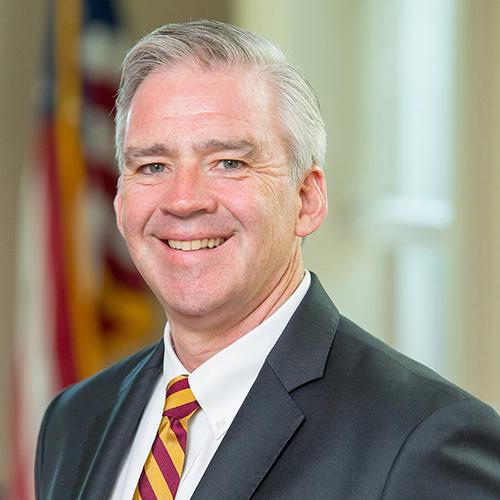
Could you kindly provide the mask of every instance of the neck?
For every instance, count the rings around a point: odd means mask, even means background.
[[[169,317],[169,321],[172,341],[177,356],[183,365],[190,373],[214,355],[251,331],[271,315],[291,296],[303,279],[304,269],[301,261],[299,265],[291,265],[269,286],[265,297],[259,298],[248,308],[249,312],[245,312],[235,321],[234,310],[216,323],[207,325],[202,322],[197,324],[176,321],[175,317]]]

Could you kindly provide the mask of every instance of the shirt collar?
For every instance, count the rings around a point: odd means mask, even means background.
[[[311,279],[310,273],[306,271],[303,280],[294,292],[281,307],[255,328],[233,343],[217,353],[200,366],[189,375],[190,386],[202,410],[206,415],[216,439],[221,438],[229,427],[255,380],[267,356],[278,339],[309,288]],[[167,321],[164,333],[165,350],[163,376],[165,385],[174,377],[188,372],[175,354],[170,337],[170,328]]]

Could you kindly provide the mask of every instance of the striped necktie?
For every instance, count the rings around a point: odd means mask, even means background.
[[[166,399],[162,419],[150,452],[147,458],[132,500],[163,500],[175,498],[183,468],[184,463],[187,439],[188,421],[199,407],[197,402],[190,388],[187,375],[181,375],[171,380],[167,386]]]

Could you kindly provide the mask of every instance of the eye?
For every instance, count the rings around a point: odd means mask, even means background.
[[[221,166],[226,170],[234,170],[242,167],[244,163],[238,160],[226,159],[220,161]]]
[[[152,175],[164,172],[165,168],[165,165],[161,163],[152,163],[144,165],[140,168],[140,171],[146,175]]]

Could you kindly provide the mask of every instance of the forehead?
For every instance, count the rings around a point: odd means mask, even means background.
[[[169,68],[161,68],[149,74],[139,86],[132,100],[127,117],[125,142],[150,134],[158,134],[162,130],[171,137],[175,134],[191,135],[206,134],[202,139],[213,139],[212,134],[227,132],[229,128],[240,134],[254,134],[258,140],[270,135],[276,140],[275,98],[269,84],[258,70],[241,66],[216,69],[206,69],[193,64],[186,64]],[[163,140],[156,135],[155,140]]]

